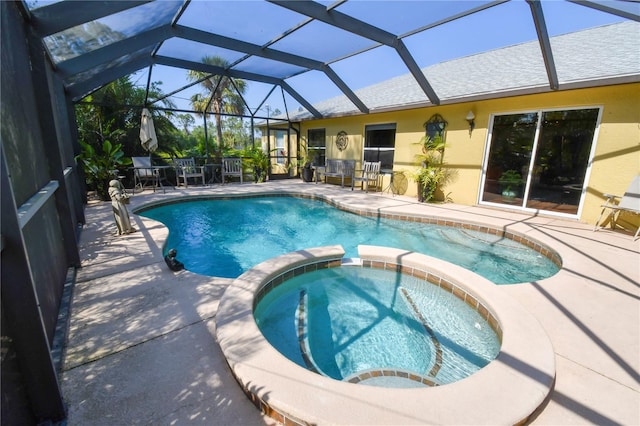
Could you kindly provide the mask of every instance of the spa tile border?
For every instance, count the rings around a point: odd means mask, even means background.
[[[367,217],[390,219],[425,224],[431,224],[456,228],[484,233],[508,239],[524,245],[552,261],[558,268],[562,268],[562,260],[559,254],[551,248],[520,233],[501,228],[467,222],[452,220],[440,217],[392,213],[386,213],[379,210],[364,208],[355,208],[329,198],[322,194],[307,194],[284,192],[275,192],[266,194],[232,194],[220,195],[212,194],[170,198],[165,200],[149,203],[133,210],[134,214],[139,214],[151,208],[161,205],[178,203],[188,201],[221,200],[275,197],[288,197],[310,199],[322,201],[340,210]]]
[[[362,267],[376,268],[404,274],[424,281],[437,286],[457,297],[479,313],[482,318],[486,321],[494,331],[498,337],[500,342],[502,342],[502,329],[496,317],[488,307],[464,289],[445,278],[433,273],[414,267],[388,262],[381,261],[363,260]],[[289,279],[307,272],[312,272],[317,270],[338,267],[342,266],[342,260],[332,260],[330,261],[322,261],[299,266],[286,270],[260,286],[255,296],[253,303],[253,308],[255,308],[267,293]]]
[[[430,285],[436,285],[464,302],[479,314],[489,325],[496,334],[502,344],[503,333],[499,322],[488,307],[464,289],[445,278],[419,268],[382,261],[362,260],[362,267],[381,269],[402,274],[416,278]],[[342,260],[331,260],[306,264],[284,271],[260,286],[253,300],[253,310],[260,303],[266,294],[286,281],[301,274],[329,268],[342,267]],[[302,353],[306,363],[313,371],[317,372],[311,361],[307,359],[306,348],[301,347]],[[304,327],[299,324],[298,329],[298,342],[304,342]],[[435,336],[420,314],[420,319],[428,334],[435,340]],[[436,357],[436,363],[434,367],[438,369],[441,362],[442,353],[438,353]],[[436,340],[436,349],[440,346]],[[430,372],[435,375],[437,370]]]
[[[325,260],[306,264],[294,267],[280,273],[271,279],[261,284],[257,291],[253,300],[253,308],[254,310],[266,294],[286,281],[302,274],[319,270],[338,267],[342,266],[342,259],[337,259],[335,260]]]
[[[440,384],[426,377],[417,375],[406,371],[385,369],[386,370],[369,370],[361,373],[344,380],[356,384],[372,378],[383,377],[398,377],[421,383],[429,387],[433,387],[440,386]]]

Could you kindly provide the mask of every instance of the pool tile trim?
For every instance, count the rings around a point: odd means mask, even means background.
[[[417,223],[438,225],[469,230],[505,238],[522,244],[552,261],[558,268],[562,268],[562,257],[550,247],[521,233],[503,228],[494,227],[483,224],[453,220],[435,216],[415,215],[400,213],[390,213],[381,211],[377,209],[356,208],[330,198],[322,194],[308,194],[276,191],[268,194],[221,194],[195,195],[184,197],[176,197],[149,203],[134,209],[133,213],[138,214],[160,205],[178,203],[188,201],[242,199],[272,197],[290,197],[317,200],[322,201],[340,210],[368,217],[399,220]]]

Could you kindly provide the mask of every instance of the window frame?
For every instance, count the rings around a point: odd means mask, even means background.
[[[397,122],[388,122],[390,123],[369,124],[365,125],[364,132],[364,138],[362,160],[365,161],[381,161],[381,169],[388,170],[393,170],[395,158],[397,127]],[[385,145],[372,145],[370,133],[377,131],[393,131],[393,139],[391,146]],[[390,163],[380,158],[383,156],[388,157],[390,152],[391,159]],[[367,154],[372,152],[376,153],[373,158],[367,156]]]
[[[307,146],[308,154],[314,153],[312,165],[317,166],[324,166],[326,159],[326,128],[314,128],[307,130]],[[315,145],[313,141],[317,141],[321,143],[319,144]],[[312,135],[313,133],[317,133],[317,135]]]
[[[533,213],[542,212],[549,215],[575,219],[581,217],[584,206],[586,190],[588,186],[594,156],[597,147],[600,127],[604,109],[604,105],[582,105],[571,107],[541,108],[499,112],[490,114],[488,130],[485,143],[481,173],[477,196],[477,203],[481,205],[496,206],[504,208]],[[532,189],[533,170],[538,153],[544,117],[547,112],[580,111],[583,110],[599,110],[594,124],[593,135],[587,161],[576,213],[564,213],[559,211],[534,208],[527,206]],[[537,122],[527,168],[527,175],[523,176],[524,184],[523,204],[514,206],[507,204],[482,200],[484,195],[492,141],[494,132],[494,124],[497,116],[537,114]]]

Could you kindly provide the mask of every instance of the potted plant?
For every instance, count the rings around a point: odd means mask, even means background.
[[[314,170],[312,166],[316,156],[315,153],[310,153],[306,146],[302,146],[300,163],[302,166],[300,170],[300,176],[304,182],[313,182]]]
[[[418,200],[421,202],[429,202],[435,199],[436,191],[440,188],[450,179],[451,175],[450,171],[446,168],[443,159],[445,144],[442,136],[438,134],[432,137],[424,136],[418,143],[421,147],[422,154],[415,155],[422,166],[414,172],[412,176],[417,183],[418,187]]]
[[[96,149],[91,145],[82,141],[79,142],[81,146],[81,152],[75,159],[80,160],[87,178],[87,182],[95,189],[97,194],[101,200],[105,201],[110,200],[108,189],[110,180],[117,178],[119,167],[127,165],[131,160],[124,157],[121,144],[112,144],[109,140],[105,140],[102,145],[101,149]]]
[[[508,170],[503,172],[498,181],[502,188],[501,194],[504,201],[508,203],[513,203],[518,193],[518,187],[523,183],[521,175],[518,171],[514,170]]]
[[[425,165],[418,169],[413,175],[414,180],[418,183],[418,202],[430,202],[435,199],[436,190],[437,190],[439,186],[443,184],[447,178],[445,169],[439,166]]]

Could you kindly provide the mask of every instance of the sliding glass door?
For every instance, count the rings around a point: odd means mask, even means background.
[[[494,116],[491,130],[490,143],[483,171],[481,203],[499,204],[528,209],[555,212],[576,216],[580,205],[600,112],[599,108],[584,109],[541,111],[501,115]]]

